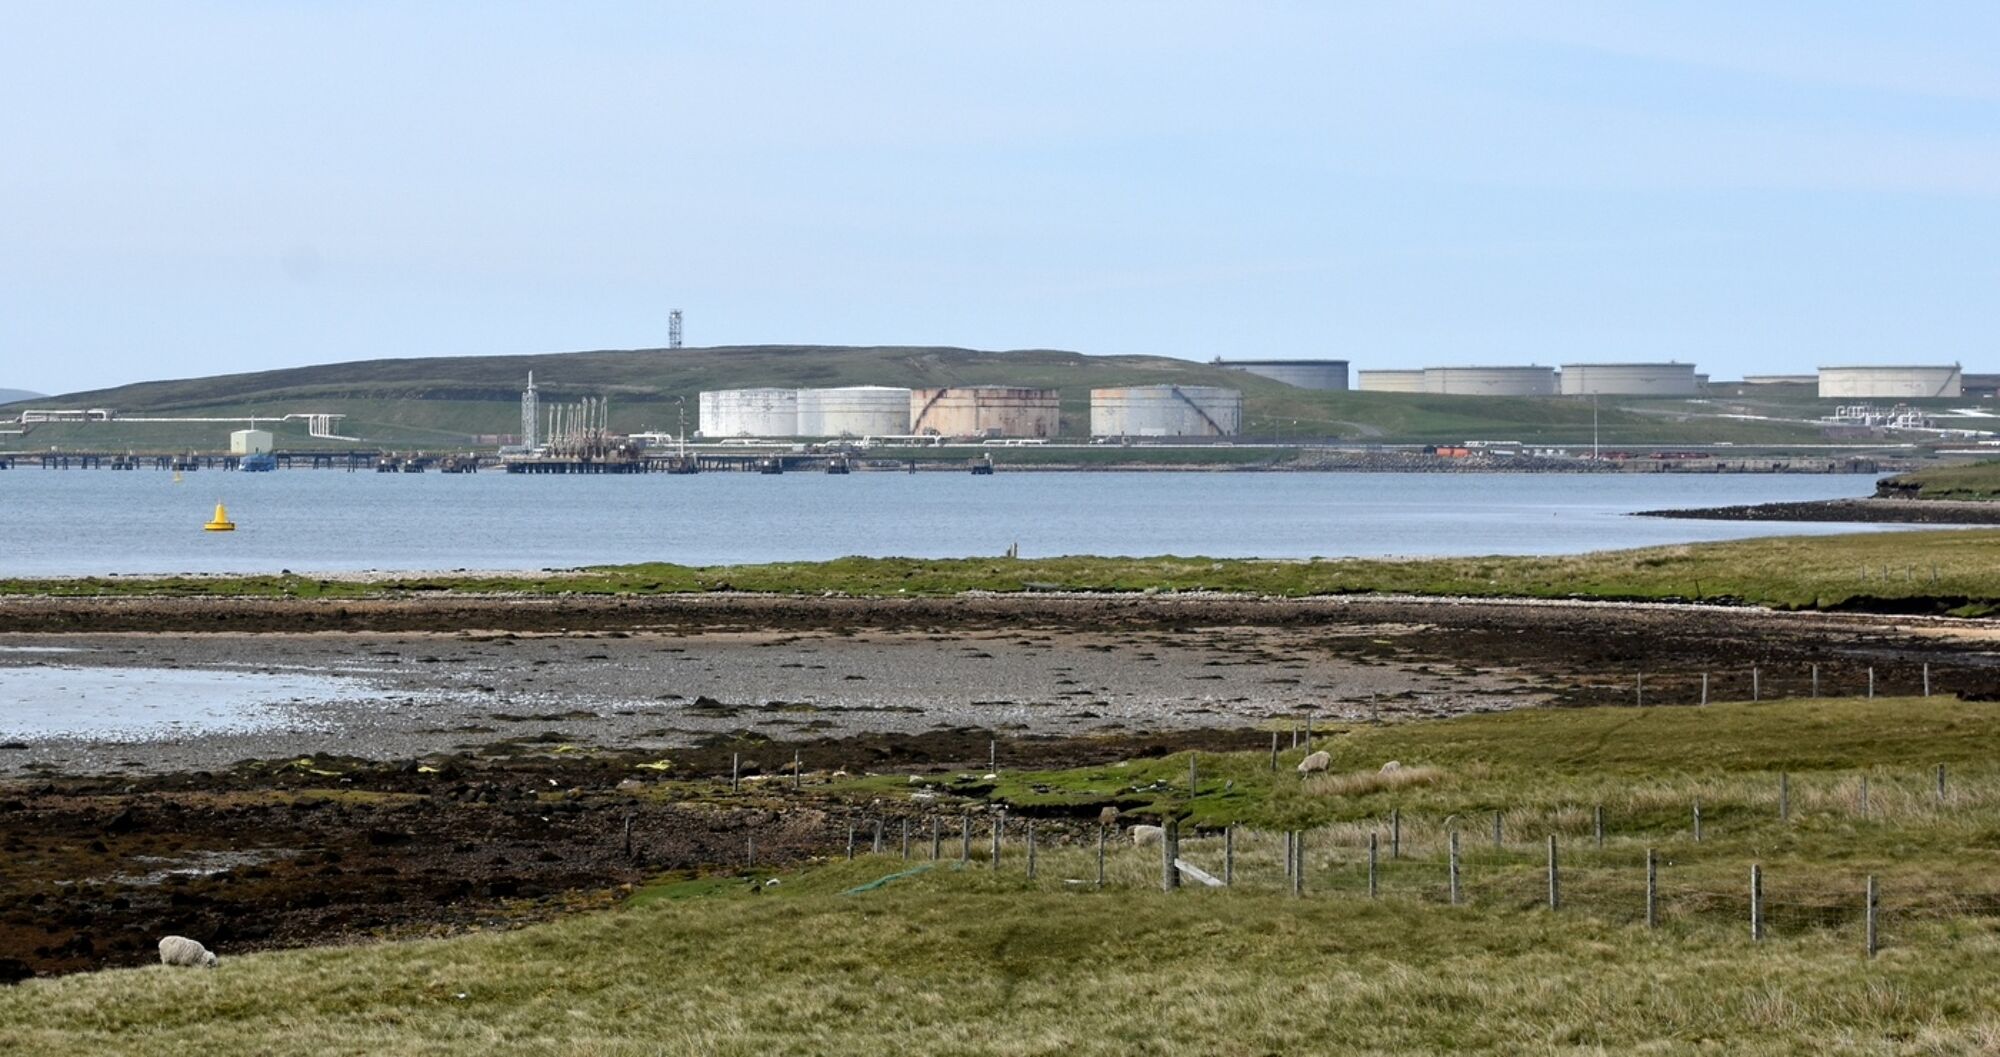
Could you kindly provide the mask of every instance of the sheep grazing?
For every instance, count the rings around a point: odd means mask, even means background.
[[[1330,767],[1330,754],[1322,750],[1314,752],[1307,756],[1298,764],[1297,769],[1301,774],[1325,771]]]
[[[1379,773],[1386,774],[1394,773],[1403,769],[1399,761],[1391,760],[1382,765]]]
[[[159,951],[162,964],[170,966],[214,968],[218,965],[219,957],[199,942],[183,936],[168,936],[159,941]]]
[[[1100,812],[1098,819],[1099,825],[1108,827],[1116,826],[1119,816],[1119,809],[1114,806],[1105,806]]]
[[[1131,828],[1131,837],[1135,846],[1145,846],[1162,842],[1164,838],[1165,831],[1162,826],[1140,824]]]

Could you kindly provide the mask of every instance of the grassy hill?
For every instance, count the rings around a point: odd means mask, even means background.
[[[1922,499],[2000,501],[2000,459],[1952,466],[1939,467],[1896,476],[1883,482],[1883,490]]]
[[[124,414],[216,417],[318,412],[345,413],[344,432],[380,444],[436,448],[468,445],[476,435],[518,432],[520,389],[532,370],[547,403],[608,396],[615,430],[676,430],[683,407],[693,429],[697,394],[702,390],[759,386],[925,386],[1002,384],[1060,388],[1066,435],[1086,435],[1091,387],[1163,384],[1224,386],[1244,391],[1246,438],[1372,440],[1422,442],[1485,439],[1580,443],[1592,439],[1592,408],[1577,400],[1310,391],[1193,361],[1143,356],[1092,356],[1056,350],[983,351],[940,347],[771,346],[604,351],[533,355],[376,360],[137,384],[47,398],[36,402],[71,407],[110,407]],[[1598,409],[1598,434],[1606,444],[1663,444],[1719,441],[1784,444],[1818,440],[1818,429],[1798,424],[1721,418],[1693,401],[1623,407],[1606,400]],[[178,427],[53,425],[36,427],[30,447],[214,445],[228,427],[218,425]],[[278,427],[283,447],[310,446],[301,423]]]

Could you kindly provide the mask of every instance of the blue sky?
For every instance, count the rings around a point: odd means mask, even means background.
[[[1964,3],[866,3],[14,3],[0,13],[0,384],[58,392],[136,380],[387,356],[515,353],[664,345],[668,309],[685,309],[689,343],[909,343],[1214,357],[1343,357],[1358,367],[1644,358],[1693,360],[1718,377],[1847,362],[1958,362],[1992,371],[2000,303],[2000,5]]]

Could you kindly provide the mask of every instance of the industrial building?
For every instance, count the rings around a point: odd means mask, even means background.
[[[1349,389],[1348,374],[1349,362],[1345,360],[1322,359],[1274,360],[1247,360],[1227,361],[1217,358],[1212,364],[1225,369],[1242,371],[1304,389],[1345,391]]]
[[[911,390],[909,401],[911,433],[952,437],[1003,437],[1048,438],[1060,434],[1060,390],[996,386],[971,386]]]
[[[908,388],[876,386],[846,387],[796,390],[796,435],[803,437],[857,437],[906,435],[910,432],[911,392]]]
[[[1422,392],[1449,395],[1518,396],[1552,396],[1557,394],[1558,387],[1555,368],[1540,366],[1466,366],[1462,367],[1425,367],[1422,372]]]
[[[1697,395],[1699,388],[1693,363],[1629,363],[1563,364],[1560,370],[1560,394],[1565,395],[1607,395],[1668,397]]]
[[[1238,435],[1241,428],[1243,403],[1241,391],[1216,387],[1162,385],[1092,389],[1090,409],[1090,432],[1093,437],[1226,437]]]
[[[1376,369],[1357,371],[1358,386],[1361,391],[1376,392],[1419,393],[1424,392],[1424,371],[1420,369]]]
[[[1859,366],[1821,367],[1818,376],[1818,397],[1823,398],[1960,398],[1963,394],[1963,380],[1959,364],[1939,366]]]
[[[230,453],[236,455],[268,454],[273,450],[274,435],[269,431],[258,429],[233,430],[230,434]]]
[[[785,388],[750,388],[700,392],[698,403],[698,430],[704,437],[788,437],[798,435],[798,390]]]

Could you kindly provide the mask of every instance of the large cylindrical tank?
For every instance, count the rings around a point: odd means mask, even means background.
[[[1822,398],[1960,398],[1963,394],[1963,380],[1959,364],[1939,366],[1865,366],[1821,367],[1818,374],[1818,395]]]
[[[796,390],[776,388],[750,388],[700,392],[698,428],[703,436],[713,438],[738,437],[789,437],[798,435],[798,403]]]
[[[1555,368],[1539,366],[1465,366],[1461,367],[1428,367],[1423,370],[1423,390],[1428,393],[1451,395],[1527,396],[1553,396],[1558,392]]]
[[[1055,437],[1060,431],[1060,390],[996,386],[973,386],[912,390],[909,399],[910,432],[955,437]]]
[[[857,437],[907,435],[910,431],[910,390],[906,388],[874,386],[797,390],[797,435],[804,437]]]
[[[1218,359],[1213,364],[1226,369],[1243,371],[1300,388],[1322,390],[1349,390],[1348,374],[1349,362],[1345,360],[1323,359],[1276,360],[1243,360],[1229,361]]]
[[[1242,417],[1242,392],[1218,387],[1157,385],[1091,390],[1090,429],[1092,436],[1133,437],[1228,437],[1240,433]]]
[[[1376,369],[1356,371],[1360,391],[1375,392],[1419,393],[1424,391],[1425,372],[1420,369]]]
[[[1560,393],[1567,395],[1694,396],[1698,391],[1693,363],[1653,363],[1565,364],[1561,366]]]

